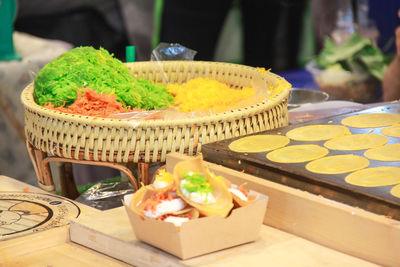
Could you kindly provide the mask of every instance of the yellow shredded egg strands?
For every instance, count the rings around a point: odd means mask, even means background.
[[[273,150],[287,145],[290,141],[288,137],[277,135],[255,135],[253,136],[248,136],[234,141],[229,145],[229,149],[236,152],[252,153],[263,152]]]
[[[293,129],[286,133],[286,136],[293,140],[304,141],[315,141],[326,140],[345,135],[350,135],[351,133],[347,127],[339,125],[308,125],[310,126],[305,126]]]
[[[317,145],[293,145],[291,146],[283,147],[268,153],[266,157],[270,160],[275,162],[284,163],[296,163],[305,162],[317,159],[327,155],[329,153],[328,149],[322,147]]]
[[[174,95],[174,108],[181,112],[206,111],[222,112],[233,108],[245,100],[254,97],[251,102],[259,102],[263,99],[260,95],[259,100],[255,95],[255,90],[251,87],[244,87],[241,89],[234,89],[223,83],[213,79],[199,77],[182,84],[171,84],[167,85],[168,92]],[[268,94],[264,94],[270,96],[265,99],[270,99],[292,85],[283,79],[274,82],[268,89]]]
[[[172,184],[174,180],[174,179],[172,174],[167,172],[164,170],[160,170],[157,176],[156,176],[154,181],[155,183],[164,182],[168,184]]]
[[[209,78],[195,78],[183,84],[171,84],[167,85],[168,92],[174,95],[174,102],[180,112],[204,111],[212,110],[217,112],[228,108],[244,99],[254,96],[254,89],[250,87],[245,87],[240,90],[230,88],[230,87],[225,84]]]
[[[361,114],[347,117],[343,119],[341,123],[348,126],[358,128],[369,128],[382,127],[392,125],[400,122],[400,114],[384,113],[369,113],[367,114]]]
[[[356,135],[351,135],[334,138],[329,140],[325,142],[324,146],[330,149],[335,150],[362,150],[382,146],[388,142],[388,138],[384,136],[373,134],[354,134]]]
[[[306,165],[306,169],[311,172],[322,174],[340,174],[354,171],[365,168],[369,166],[369,161],[362,157],[355,155],[336,155],[334,156],[330,156],[318,159],[312,161]]]
[[[400,168],[387,166],[380,167],[370,168],[359,170],[348,175],[345,179],[346,182],[353,185],[365,187],[370,187],[385,186],[392,185],[400,183]]]
[[[379,147],[370,149],[365,152],[364,155],[366,157],[373,160],[386,161],[400,161],[400,143],[395,143],[397,144],[392,144],[386,145]]]

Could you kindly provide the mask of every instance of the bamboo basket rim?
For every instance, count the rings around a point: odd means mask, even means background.
[[[247,117],[273,107],[288,98],[292,86],[285,88],[278,94],[272,96],[272,99],[264,100],[255,104],[245,107],[208,115],[185,118],[173,119],[132,120],[112,118],[104,118],[75,114],[70,114],[46,108],[36,103],[33,98],[34,82],[32,82],[24,89],[21,95],[21,101],[25,107],[36,113],[52,119],[74,123],[79,123],[92,126],[119,127],[125,128],[129,127],[140,128],[153,128],[165,126],[171,127],[185,125],[199,125],[212,123],[218,121],[229,121],[235,118]],[[232,65],[232,67],[241,68],[248,68],[252,70],[256,69],[253,67],[230,63],[199,61],[194,61],[193,64],[211,64]],[[277,79],[285,79],[280,76],[269,71],[268,74]],[[147,64],[151,61],[146,61],[144,62],[126,63],[129,64]],[[172,65],[178,61],[165,61]]]

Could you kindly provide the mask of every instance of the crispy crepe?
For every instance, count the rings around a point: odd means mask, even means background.
[[[198,157],[193,159],[185,161],[180,162],[175,166],[174,171],[174,176],[175,182],[177,186],[177,194],[183,198],[189,205],[194,207],[198,209],[201,215],[206,216],[213,216],[218,215],[223,217],[227,216],[233,207],[232,195],[228,190],[223,180],[224,179],[218,179],[218,177],[211,177],[203,165],[202,158]],[[194,200],[192,196],[187,194],[182,183],[184,175],[191,172],[199,173],[206,178],[206,185],[209,187],[211,196],[209,197],[216,201],[210,202],[207,201],[207,195],[206,197],[206,201],[200,203],[198,200]],[[199,193],[201,196],[202,192]]]
[[[236,208],[247,206],[253,203],[259,198],[259,194],[248,194],[248,192],[244,187],[246,183],[243,184],[237,187],[234,186],[228,179],[221,177],[222,178],[223,178],[226,185],[229,191],[231,192],[233,200],[234,206]],[[234,192],[236,191],[231,189],[235,189],[240,191],[246,198],[247,196],[247,200],[243,199],[239,196],[240,195]],[[213,175],[215,174],[210,174]]]
[[[181,217],[185,217],[189,218],[189,220],[195,219],[199,218],[200,214],[198,210],[196,208],[192,207],[189,207],[180,211],[174,212],[169,213],[162,216],[163,218],[161,219],[165,219],[167,217],[172,216]]]
[[[132,198],[130,207],[133,212],[134,212],[143,218],[144,218],[143,208],[144,204],[144,197],[146,194],[148,190],[149,189],[145,186],[142,186],[141,188],[134,193]]]
[[[158,190],[154,190],[149,186],[142,186],[133,196],[131,204],[131,210],[143,218],[148,216],[145,215],[145,209],[146,205],[152,204],[157,205],[158,200],[154,203],[150,203],[154,200],[151,199],[160,199],[160,194],[165,196],[166,199],[168,195],[175,192],[169,189],[162,191]],[[199,211],[194,208],[189,206],[185,202],[185,208],[181,209],[181,210],[164,213],[154,219],[159,219],[163,220],[170,215],[180,217],[187,217],[190,219],[194,219],[199,217]]]
[[[167,173],[165,169],[160,169],[162,170],[157,170],[157,171],[154,176],[154,180],[153,180],[152,184],[148,185],[149,188],[155,191],[162,192],[167,190],[171,190],[175,187],[175,182],[172,174],[168,172]]]

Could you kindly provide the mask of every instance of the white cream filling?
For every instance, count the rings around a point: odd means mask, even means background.
[[[153,183],[153,186],[158,189],[166,187],[170,184],[169,183],[165,181],[159,181],[155,180]]]
[[[176,227],[181,227],[181,225],[185,222],[189,221],[189,219],[190,218],[186,217],[169,216],[165,218],[164,221],[173,223]]]
[[[240,199],[244,201],[248,201],[248,197],[239,190],[235,188],[229,188],[228,190],[233,194],[240,198]]]
[[[146,210],[145,209],[144,214],[146,217],[155,218],[172,212],[176,212],[182,210],[185,206],[185,202],[180,198],[175,198],[177,199],[170,200],[166,200],[157,205],[155,211],[150,210]]]
[[[193,202],[203,204],[211,204],[216,202],[216,200],[213,194],[209,192],[208,193],[190,192],[185,189],[184,186],[184,185],[188,183],[184,180],[182,180],[181,183],[180,188],[182,193]]]

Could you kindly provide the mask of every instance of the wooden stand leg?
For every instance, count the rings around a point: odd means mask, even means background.
[[[27,150],[29,155],[33,166],[37,177],[38,181],[43,183],[42,180],[42,176],[41,174],[39,165],[36,159],[35,148],[27,141],[26,140],[26,144]]]
[[[69,163],[69,164],[73,163],[89,165],[100,166],[108,167],[116,169],[125,173],[128,177],[135,191],[138,189],[136,179],[132,172],[126,167],[121,164],[117,163],[103,162],[94,161],[78,160],[64,158],[54,157],[56,156],[51,156],[46,158],[43,162],[47,163],[51,162],[64,163]],[[76,187],[73,177],[72,172],[72,168],[67,167],[66,169],[62,169],[60,174],[61,186],[72,187]],[[71,192],[73,197],[74,188],[69,190],[65,188],[65,192]]]
[[[72,167],[72,163],[64,162],[56,162],[59,172],[60,181],[61,189],[61,195],[68,198],[72,199],[76,199],[80,194],[77,189],[76,184],[73,177]]]
[[[55,193],[55,189],[49,165],[46,161],[47,155],[47,153],[43,152],[42,151],[37,149],[27,141],[26,142],[27,149],[33,165],[34,167],[35,172],[38,178],[38,184],[40,188],[51,193]]]
[[[42,157],[40,161],[40,166],[43,183],[44,184],[39,184],[42,189],[46,189],[45,190],[55,194],[57,192],[56,191],[52,175],[50,167],[48,162],[46,162],[47,154],[41,151],[39,152],[42,153]]]
[[[149,163],[142,162],[138,162],[138,179],[139,183],[143,183],[144,185],[148,185],[149,183]],[[140,184],[139,187],[141,186]]]
[[[49,164],[52,162],[56,162],[59,172],[62,196],[69,197],[67,198],[75,199],[79,196],[73,176],[72,169],[72,163],[74,163],[110,167],[121,171],[127,175],[135,191],[138,189],[138,184],[135,177],[130,169],[120,163],[99,162],[95,161],[78,160],[55,157],[56,156],[48,156],[47,153],[37,149],[28,142],[26,142],[27,149],[35,170],[38,179],[38,183],[41,188],[49,192],[54,193],[56,192]],[[147,185],[149,182],[149,163],[140,163],[138,166],[138,182]]]

